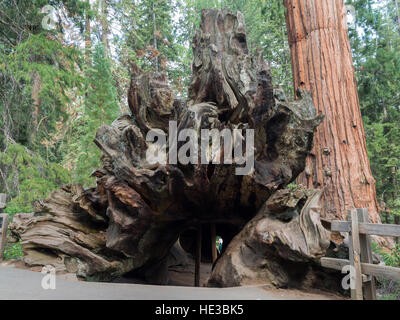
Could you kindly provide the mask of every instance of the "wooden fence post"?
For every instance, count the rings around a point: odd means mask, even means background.
[[[0,212],[1,214],[3,210],[6,206],[6,194],[2,193],[0,193]]]
[[[322,224],[325,228],[335,232],[345,232],[349,233],[349,260],[345,259],[330,258],[326,257],[321,259],[321,265],[324,267],[342,271],[344,267],[349,265],[353,268],[351,270],[352,284],[351,297],[356,300],[360,300],[364,298],[367,300],[376,300],[376,288],[375,277],[382,277],[400,281],[400,268],[379,265],[373,264],[373,260],[370,236],[375,235],[396,237],[400,237],[400,226],[392,224],[377,224],[369,222],[368,213],[368,209],[357,209],[349,211],[347,218],[348,221],[332,221],[321,219]]]
[[[2,261],[6,245],[7,235],[8,225],[8,221],[9,217],[8,214],[0,214],[0,261]]]
[[[372,253],[370,236],[365,234],[360,234],[359,237],[360,241],[361,255],[361,262],[366,263],[373,264],[373,257]],[[376,300],[376,286],[375,277],[369,274],[367,281],[363,282],[364,295],[366,300]],[[369,223],[368,209],[357,209],[358,213],[358,221],[360,222]]]
[[[351,289],[351,296],[353,300],[363,300],[362,277],[361,269],[360,252],[361,251],[360,246],[359,231],[358,218],[358,214],[357,210],[349,210],[349,216],[351,223],[351,231],[349,235],[349,257],[350,263],[353,269],[354,275],[353,282],[354,280],[355,287]]]

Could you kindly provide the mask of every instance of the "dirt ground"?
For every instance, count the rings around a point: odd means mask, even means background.
[[[193,286],[194,284],[195,268],[195,264],[193,260],[189,260],[189,266],[185,267],[178,266],[169,268],[169,285],[178,286]],[[202,263],[200,267],[200,286],[205,286],[211,274],[212,264],[210,263]]]

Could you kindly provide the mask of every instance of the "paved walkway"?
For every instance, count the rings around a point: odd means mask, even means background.
[[[249,287],[227,288],[223,289],[215,288],[197,288],[191,287],[157,286],[132,284],[110,283],[99,283],[67,280],[60,276],[56,276],[56,290],[44,290],[41,285],[42,280],[44,276],[40,273],[21,269],[6,267],[0,267],[0,299],[15,300],[13,299],[36,300],[40,300],[44,299],[49,300],[79,300],[83,299],[96,300],[213,300],[308,300],[335,299],[335,296],[312,294],[289,290],[267,290],[260,287]]]

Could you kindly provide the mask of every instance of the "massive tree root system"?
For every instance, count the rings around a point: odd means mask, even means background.
[[[320,224],[317,207],[319,192],[300,189],[283,190],[304,170],[306,156],[312,147],[314,131],[323,119],[317,116],[310,95],[303,91],[299,92],[301,99],[289,103],[282,92],[273,88],[269,69],[261,54],[252,55],[247,48],[243,14],[222,10],[204,10],[202,16],[201,27],[194,39],[193,73],[187,101],[175,96],[164,75],[143,73],[133,65],[131,85],[128,95],[130,113],[115,120],[111,126],[104,125],[98,129],[95,142],[102,152],[103,167],[92,174],[97,178],[97,187],[86,190],[76,185],[66,186],[36,203],[34,215],[22,214],[16,216],[11,227],[14,236],[21,239],[27,265],[51,265],[76,273],[79,277],[89,280],[110,280],[132,271],[154,283],[166,283],[167,255],[183,231],[201,224],[215,223],[222,228],[228,225],[237,234],[217,262],[209,281],[209,285],[228,286],[262,282],[281,287],[293,284],[318,286],[321,272],[317,262],[328,246],[330,235]],[[176,121],[178,133],[185,129],[193,129],[200,135],[202,129],[254,130],[254,168],[246,175],[237,175],[236,169],[243,167],[234,157],[232,164],[173,163],[170,158],[166,164],[150,164],[146,159],[146,153],[153,144],[145,139],[150,130],[157,129],[169,133],[171,121]],[[250,138],[244,134],[238,138],[244,149]],[[224,155],[222,147],[218,156],[222,162]],[[175,147],[180,148],[186,143],[180,140]]]

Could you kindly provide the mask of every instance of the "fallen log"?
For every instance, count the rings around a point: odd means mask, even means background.
[[[313,145],[313,134],[324,117],[317,116],[310,94],[305,91],[298,91],[299,100],[289,102],[282,91],[274,90],[269,69],[261,54],[252,55],[247,48],[244,20],[242,13],[225,10],[203,10],[201,26],[193,40],[194,59],[192,79],[187,100],[176,97],[168,84],[166,76],[160,73],[144,73],[136,66],[132,67],[131,84],[128,95],[130,114],[122,115],[109,126],[103,125],[98,129],[95,142],[102,152],[102,167],[93,173],[97,180],[97,187],[85,190],[78,186],[67,186],[53,193],[45,200],[37,201],[34,216],[17,215],[10,227],[14,236],[21,239],[25,255],[24,260],[28,265],[52,264],[76,273],[79,277],[89,280],[109,280],[128,272],[135,272],[153,283],[167,283],[166,273],[168,253],[182,232],[192,227],[212,223],[233,225],[239,231],[245,226],[216,264],[210,284],[223,286],[244,284],[237,276],[232,282],[227,277],[235,267],[230,257],[249,241],[256,241],[254,256],[266,255],[263,259],[274,259],[268,265],[276,271],[289,259],[294,266],[318,259],[326,248],[326,234],[321,228],[317,212],[302,215],[281,225],[281,229],[273,230],[281,243],[274,246],[286,252],[278,257],[264,240],[255,240],[259,235],[258,227],[274,215],[279,215],[284,205],[270,206],[266,214],[265,203],[271,196],[276,200],[282,190],[304,170],[306,157]],[[222,162],[229,153],[225,147],[217,149],[212,161],[202,162],[204,155],[185,148],[187,139],[174,139],[170,123],[180,133],[188,129],[195,133],[195,140],[201,146],[202,129],[234,132],[234,145],[246,148],[246,158],[234,154],[231,162]],[[148,162],[148,153],[156,147],[146,136],[168,131],[168,146],[157,150],[164,153],[158,162]],[[280,273],[272,272],[267,281],[280,286],[287,282]],[[308,212],[306,192],[297,200],[295,210]],[[269,268],[265,265],[258,265],[257,257],[249,269]],[[207,140],[205,149],[209,151],[212,145]],[[243,174],[243,166],[248,164],[250,169]],[[174,151],[178,152],[180,161],[174,158]],[[290,270],[283,269],[287,277]],[[187,163],[180,158],[189,159]]]

